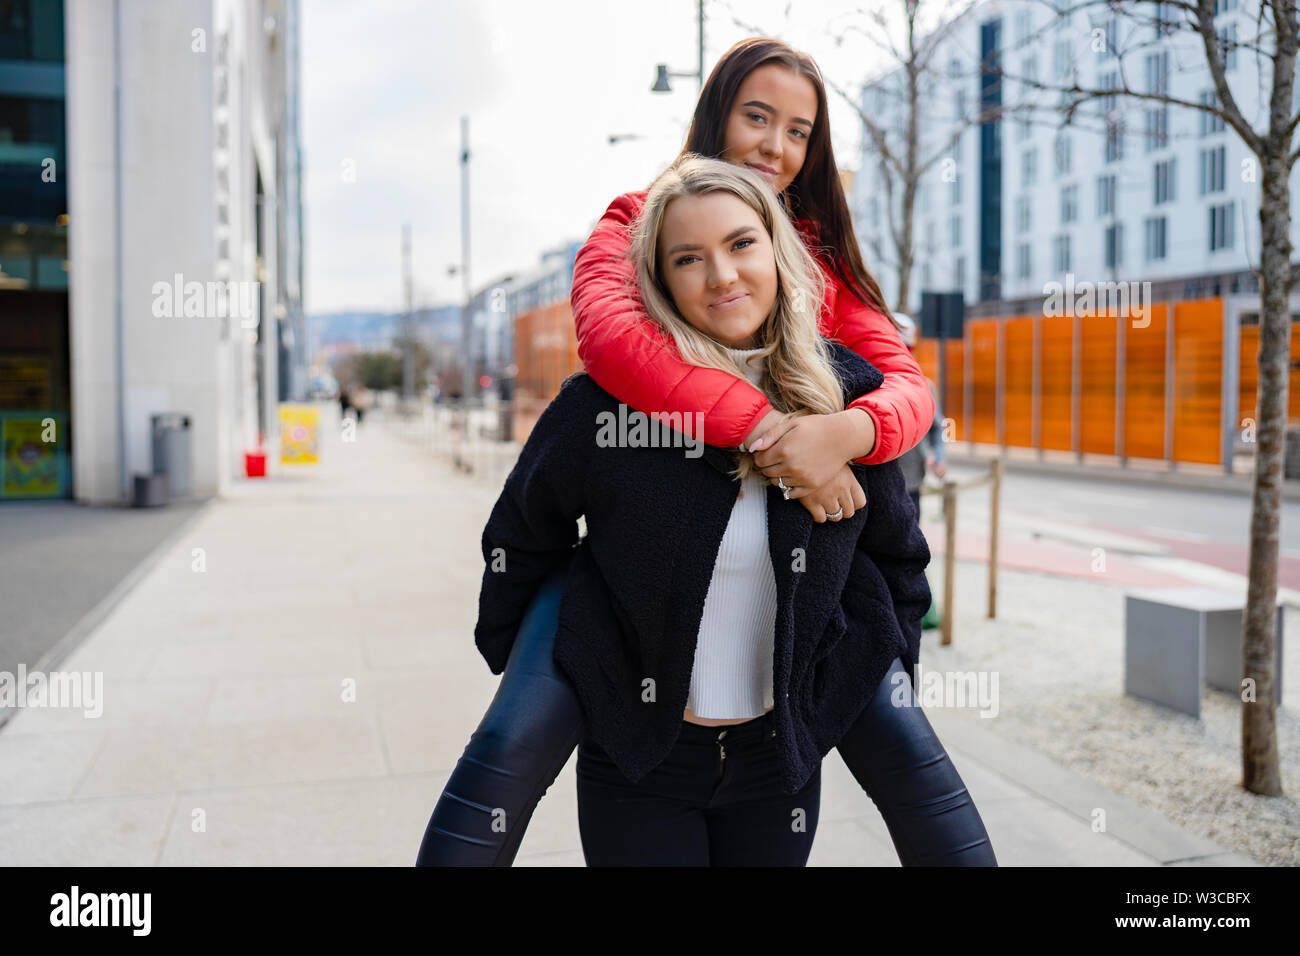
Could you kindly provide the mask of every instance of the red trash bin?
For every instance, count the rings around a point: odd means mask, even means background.
[[[266,476],[266,452],[262,449],[258,449],[244,452],[246,473],[249,478]]]

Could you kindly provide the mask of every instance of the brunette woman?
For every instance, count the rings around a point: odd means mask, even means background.
[[[861,261],[830,145],[824,86],[813,60],[772,38],[750,38],[724,54],[702,90],[685,149],[753,169],[774,188],[824,273],[826,294],[817,307],[820,329],[883,371],[885,383],[840,412],[782,419],[762,392],[732,372],[690,365],[637,303],[629,249],[631,227],[645,201],[644,191],[616,198],[576,259],[572,296],[580,353],[593,381],[619,400],[646,412],[702,414],[705,443],[752,453],[755,466],[819,523],[849,520],[867,501],[847,462],[871,465],[893,460],[918,442],[933,415],[933,399],[923,374],[900,339],[876,283]],[[498,692],[453,772],[429,822],[416,865],[510,865],[534,808],[582,737],[584,714],[574,691],[553,660],[554,641],[567,568],[560,565],[545,578],[519,628]],[[964,786],[918,708],[892,708],[887,694],[876,694],[837,745],[845,762],[882,813],[904,864],[996,865],[985,830]],[[919,653],[920,627],[905,634],[911,659]]]

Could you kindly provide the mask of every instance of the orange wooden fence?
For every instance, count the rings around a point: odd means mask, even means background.
[[[1152,304],[1147,313],[1028,316],[968,319],[962,341],[921,340],[914,353],[926,374],[937,382],[939,348],[945,349],[947,368],[942,414],[951,421],[949,440],[1100,454],[1212,464],[1223,464],[1224,299],[1212,298],[1173,303],[1174,336],[1168,337],[1167,303]],[[1240,328],[1234,425],[1240,429],[1243,419],[1256,417],[1258,326],[1246,325]],[[1292,368],[1288,419],[1300,420],[1297,369]],[[1300,358],[1300,337],[1292,335],[1292,360]],[[999,429],[998,400],[1003,406]],[[1117,423],[1123,438],[1117,444]]]
[[[1168,340],[1168,303],[1152,303],[1146,315],[1017,316],[967,320],[964,340],[921,339],[914,354],[925,373],[937,383],[939,348],[946,351],[947,378],[941,399],[943,417],[952,420],[946,440],[1036,448],[1222,465],[1222,439],[1224,299],[1212,298],[1173,303],[1174,336]],[[515,437],[522,442],[565,378],[582,369],[568,300],[526,312],[515,319],[516,407]],[[1234,428],[1256,417],[1258,325],[1240,327]],[[1300,423],[1300,369],[1291,368],[1288,420]],[[1292,366],[1300,361],[1300,334],[1291,335]],[[1078,434],[1074,434],[1075,373],[1078,377]],[[1117,419],[1122,425],[1122,444],[1117,448]],[[1003,406],[999,433],[998,400]]]

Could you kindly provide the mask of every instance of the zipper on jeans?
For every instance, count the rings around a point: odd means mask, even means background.
[[[714,784],[720,783],[723,776],[726,755],[725,748],[722,742],[728,731],[724,729],[719,732],[717,740],[719,751],[719,758],[717,774],[717,778]]]

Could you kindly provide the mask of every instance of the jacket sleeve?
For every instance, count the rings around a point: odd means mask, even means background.
[[[904,661],[909,671],[918,659],[922,632],[921,623],[931,604],[931,593],[925,570],[931,559],[928,543],[914,518],[901,470],[896,461],[862,470],[868,497],[868,515],[857,543],[852,570],[842,600],[849,627],[871,620],[870,609],[863,606],[864,596],[878,592],[881,581],[887,588],[910,661]]]
[[[580,375],[575,375],[563,382],[559,394],[542,413],[526,441],[483,530],[480,544],[485,563],[474,641],[494,674],[503,673],[517,632],[540,585],[550,573],[568,559],[579,540],[578,518],[585,513],[586,464],[593,441],[594,416],[577,401]]]
[[[876,442],[871,453],[854,461],[867,466],[892,461],[918,444],[930,426],[935,414],[935,401],[927,380],[890,319],[878,310],[862,303],[839,279],[834,278],[835,298],[832,316],[832,336],[876,366],[884,375],[884,384],[878,389],[855,400],[849,407],[864,409],[875,424]]]
[[[618,400],[649,415],[656,412],[703,413],[703,441],[720,448],[736,448],[772,408],[765,395],[746,381],[723,371],[690,365],[681,358],[674,341],[647,316],[636,288],[634,268],[629,253],[636,204],[627,195],[616,198],[575,257],[571,296],[579,357],[593,380]]]

